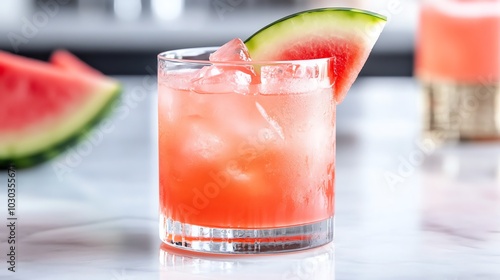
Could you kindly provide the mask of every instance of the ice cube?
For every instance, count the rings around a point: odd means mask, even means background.
[[[206,66],[200,70],[197,76],[191,80],[192,90],[198,93],[230,93],[247,94],[250,92],[249,87],[252,82],[252,73],[247,69],[242,67]]]
[[[283,130],[279,124],[272,118],[269,115],[266,111],[265,109],[260,103],[256,102],[256,107],[260,114],[278,135],[283,141],[285,139],[284,135]]]
[[[218,62],[229,61],[251,61],[250,55],[246,46],[241,39],[235,38],[222,46],[215,52],[210,55],[210,61]]]
[[[234,181],[247,181],[251,180],[249,175],[245,170],[245,168],[241,165],[243,164],[236,161],[235,160],[228,162],[228,163],[226,167],[226,172],[231,176]]]
[[[192,81],[192,88],[195,92],[202,93],[231,93],[248,94],[250,91],[250,85],[257,82],[257,76],[252,66],[246,65],[238,65],[231,62],[247,62],[251,61],[247,48],[240,39],[233,39],[218,49],[217,51],[210,55],[210,61],[215,62],[214,65],[205,67],[201,69],[196,77]]]
[[[316,90],[321,87],[329,87],[329,80],[326,74],[326,69],[324,69],[315,63],[307,64],[302,63],[300,64],[286,63],[282,64],[265,65],[260,68],[261,74],[261,84],[259,88],[261,94],[279,94],[302,93],[310,92]]]
[[[306,64],[300,64],[286,63],[284,64],[279,64],[264,66],[262,71],[267,75],[264,78],[274,79],[277,78],[281,79],[286,78],[286,79],[295,78],[299,79],[308,78],[317,78],[319,74],[319,66],[315,64],[308,65]]]
[[[191,86],[191,81],[199,75],[199,70],[176,70],[178,71],[173,71],[160,75],[159,84],[163,87],[165,87],[180,90],[189,90]]]
[[[198,160],[204,160],[213,161],[219,159],[222,155],[226,146],[222,137],[217,133],[216,128],[210,125],[209,121],[198,115],[193,115],[185,118],[181,124],[182,133],[179,134],[179,142],[182,142],[181,147],[184,155],[194,160],[198,157]]]

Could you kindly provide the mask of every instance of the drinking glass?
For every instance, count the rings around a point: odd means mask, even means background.
[[[158,99],[160,226],[160,238],[166,244],[197,252],[236,254],[250,254],[284,252],[317,247],[332,241],[334,232],[335,125],[336,106],[332,85],[335,81],[332,69],[333,62],[331,58],[292,61],[210,62],[207,57],[218,48],[197,48],[163,52],[158,57],[158,76],[159,88]]]

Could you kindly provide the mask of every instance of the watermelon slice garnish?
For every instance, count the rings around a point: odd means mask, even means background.
[[[361,70],[386,23],[386,17],[368,11],[346,8],[325,8],[300,12],[278,20],[261,29],[245,41],[253,61],[276,61],[299,60],[326,58],[332,58],[332,68],[335,98],[338,104],[342,101]]]
[[[87,66],[69,53],[57,57],[55,65],[23,57],[0,51],[0,168],[4,168],[11,164],[21,168],[35,165],[59,154],[80,139],[107,114],[121,91],[121,87],[119,83],[103,75]]]

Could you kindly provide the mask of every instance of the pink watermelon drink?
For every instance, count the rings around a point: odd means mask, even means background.
[[[500,106],[495,101],[500,94],[500,89],[498,85],[500,81],[500,0],[484,0],[470,1],[447,0],[445,1],[423,1],[420,18],[420,25],[416,50],[415,72],[424,85],[426,128],[430,133],[446,138],[469,140],[500,138],[500,120],[496,116],[500,111]]]
[[[357,74],[349,70],[359,71],[376,39],[360,36],[324,37],[317,36],[316,51],[321,50],[322,57],[309,57],[315,50],[299,45],[298,49],[306,59],[300,59],[296,52],[287,51],[295,56],[287,59],[286,54],[274,53],[280,55],[280,59],[253,60],[261,53],[271,53],[259,49],[256,41],[266,37],[284,22],[319,17],[326,13],[333,17],[341,17],[336,23],[358,17],[366,23],[383,25],[385,19],[360,11],[329,9],[302,13],[285,19],[260,31],[245,43],[236,38],[220,48],[201,48],[166,52],[159,56],[159,135],[160,237],[165,243],[195,251],[218,253],[257,253],[280,252],[316,247],[330,242],[333,237],[335,159],[335,117],[336,107]],[[345,57],[346,52],[350,52],[352,61]],[[347,11],[350,17],[343,17]]]

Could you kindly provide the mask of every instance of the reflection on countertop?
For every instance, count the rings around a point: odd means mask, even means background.
[[[307,251],[294,253],[290,253],[283,257],[283,255],[261,256],[235,256],[237,257],[225,256],[191,255],[173,248],[163,243],[160,247],[159,261],[161,266],[160,271],[163,279],[196,279],[196,276],[202,276],[211,279],[302,279],[332,280],[335,279],[334,253],[334,246],[331,244]]]

